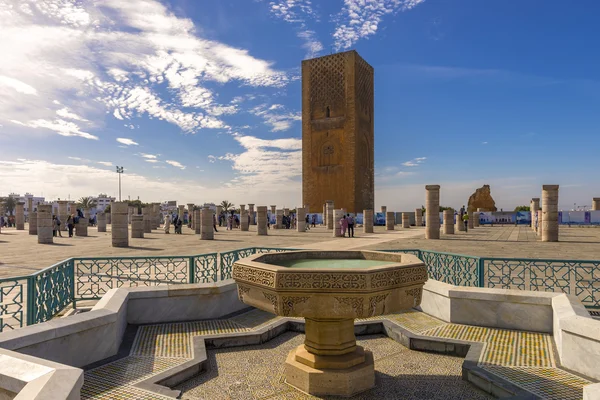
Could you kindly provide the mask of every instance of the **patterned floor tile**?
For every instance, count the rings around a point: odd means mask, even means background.
[[[440,326],[447,325],[447,323],[436,318],[432,317],[425,313],[413,310],[409,311],[386,315],[384,317],[410,331],[416,333],[420,333]]]

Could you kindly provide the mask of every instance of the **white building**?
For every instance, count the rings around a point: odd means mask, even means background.
[[[26,193],[23,197],[19,194],[11,193],[7,196],[14,198],[17,202],[21,202],[25,203],[24,208],[24,214],[27,219],[29,212],[33,211],[37,211],[37,206],[45,202],[45,197],[37,197],[30,193]],[[32,200],[32,210],[29,210],[28,205],[30,197]],[[13,213],[14,215],[14,210]]]
[[[116,197],[111,197],[106,194],[101,193],[97,197],[93,197],[94,201],[96,202],[96,206],[94,210],[93,208],[92,214],[96,214],[98,212],[104,211],[107,206],[112,202],[116,201]]]

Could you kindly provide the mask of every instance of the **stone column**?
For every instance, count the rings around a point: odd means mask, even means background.
[[[332,230],[334,229],[334,203],[332,200],[328,200],[327,202],[326,200],[326,225],[327,229]]]
[[[443,233],[446,234],[454,234],[454,210],[444,210],[443,213]]]
[[[75,236],[82,237],[86,237],[88,236],[89,214],[89,209],[88,211],[87,209],[83,211],[84,215],[84,217],[79,219],[77,224],[74,224],[75,230]]]
[[[30,216],[33,211],[33,199],[30,197],[28,197],[27,200],[28,208],[27,206],[28,216],[29,218]],[[37,225],[36,226],[37,228]]]
[[[248,210],[244,210],[246,209],[240,211],[240,230],[243,231],[249,231]]]
[[[366,209],[364,210],[363,211],[363,233],[373,233],[373,223],[374,211],[371,209]]]
[[[28,212],[29,220],[29,235],[37,235],[37,212],[30,211]],[[63,224],[67,225],[66,224],[65,222],[61,221],[61,230]]]
[[[323,223],[321,224],[326,225],[327,218],[326,211],[326,205],[324,202],[323,207],[323,215],[322,213]]]
[[[402,213],[402,228],[410,228],[410,217],[408,213]]]
[[[541,236],[542,232],[542,210],[538,210],[537,213],[538,219],[538,223],[537,236]]]
[[[103,232],[107,232],[106,225],[106,213],[102,211],[97,213],[97,229],[99,233]]]
[[[537,231],[537,228],[535,222],[538,213],[540,202],[540,198],[532,198],[530,205],[531,214],[532,226],[533,231]]]
[[[267,206],[257,206],[257,235],[268,235],[267,220],[268,217],[267,212]]]
[[[142,212],[144,228],[144,233],[151,233],[152,229],[152,207],[151,205],[147,205],[142,207]]]
[[[178,205],[178,217],[183,223],[184,217],[185,205]]]
[[[600,197],[597,197],[592,199],[592,205],[591,209],[594,210],[600,210]]]
[[[113,202],[111,208],[112,230],[112,247],[128,247],[128,207],[127,202]]]
[[[386,211],[386,230],[394,230],[395,220],[395,216],[394,212],[391,211],[389,212]]]
[[[52,215],[52,205],[48,204],[38,204],[37,228],[38,244],[49,244],[53,243]]]
[[[214,238],[213,218],[213,214],[209,207],[206,206],[201,209],[201,240],[213,240]]]
[[[426,233],[426,239],[439,239],[440,237],[439,205],[440,199],[440,185],[426,185]]]
[[[160,203],[153,203],[153,209],[154,225],[154,229],[159,229],[160,227],[161,216],[160,213]]]
[[[461,218],[460,214],[457,214],[456,217],[456,231],[466,231],[464,224],[464,222]]]
[[[193,203],[187,203],[188,217],[188,227],[191,227],[189,228],[194,229],[194,205]],[[190,223],[191,220],[191,225]]]
[[[16,230],[24,230],[25,217],[24,214],[24,202],[17,202],[15,210],[15,216]]]
[[[144,238],[144,222],[143,215],[135,214],[137,215],[132,215],[131,224],[131,237],[134,238]]]
[[[422,209],[420,208],[416,209],[415,210],[415,225],[418,227],[423,226]]]
[[[255,209],[254,211],[255,204],[248,204],[249,209],[248,211],[250,218],[250,225],[256,225],[255,214]]]
[[[343,215],[343,211],[340,209],[335,209],[331,214],[333,221],[334,227],[333,232],[333,236],[336,237],[342,237],[340,221]]]
[[[306,216],[306,212],[305,208],[301,207],[298,207],[296,216],[297,218],[297,231],[300,232],[305,232],[306,230],[306,222],[305,220]]]
[[[112,217],[111,213],[107,213],[109,214],[106,214],[106,220],[107,224],[112,224]]]
[[[468,218],[469,216],[468,223],[468,227],[469,229],[473,229],[474,227],[474,218],[475,212],[468,212]]]
[[[66,222],[68,218],[69,214],[68,207],[69,202],[68,201],[60,200],[62,201],[58,201],[58,216],[61,222],[61,226],[60,227],[61,231],[67,231],[68,229]],[[75,214],[72,211],[71,214]]]
[[[196,222],[198,223],[194,222],[193,225],[194,233],[199,235],[200,233],[201,235],[201,210],[202,209],[198,208],[193,210],[193,217],[192,221],[198,221]]]
[[[281,209],[277,210],[276,211],[276,224],[272,227],[275,229],[282,229],[283,227],[283,210]]]
[[[480,225],[480,218],[479,211],[476,211],[472,213],[473,227],[479,227]]]
[[[557,242],[559,233],[558,212],[558,207],[559,185],[543,185],[542,192],[542,202],[543,208],[542,213],[543,217],[542,228],[542,242]]]

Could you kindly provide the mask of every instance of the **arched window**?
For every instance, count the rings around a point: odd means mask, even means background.
[[[326,108],[326,118],[330,118],[330,108],[328,105]]]

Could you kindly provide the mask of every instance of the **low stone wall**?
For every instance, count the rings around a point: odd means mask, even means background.
[[[83,367],[110,357],[116,355],[128,324],[163,323],[167,322],[215,319],[248,308],[237,298],[237,287],[232,280],[215,284],[166,285],[162,286],[112,289],[101,299],[91,311],[38,324],[11,331],[0,333],[0,399],[28,399],[41,398],[33,394],[23,395],[28,386],[15,384],[3,367],[3,353],[17,360],[31,360],[31,366],[51,364],[69,371],[76,371],[81,377],[80,381],[53,379],[59,376],[55,373],[43,383],[38,382],[36,388],[43,391],[56,390],[71,390],[76,396],[68,394],[48,398],[79,399],[79,392],[83,382],[83,372],[76,367]],[[31,376],[26,367],[17,372],[25,376]]]
[[[600,379],[600,321],[594,320],[576,297],[560,293],[464,287],[453,286],[429,279],[424,286],[423,296],[420,309],[425,312],[446,322],[484,326],[494,328],[534,331],[552,334],[562,366],[594,379]],[[600,384],[586,386],[587,399],[600,399]]]

